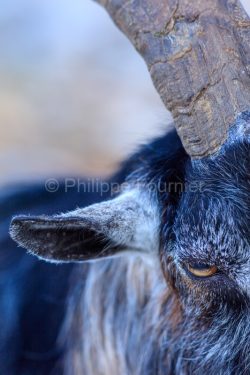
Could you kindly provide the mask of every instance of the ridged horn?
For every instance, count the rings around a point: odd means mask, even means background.
[[[239,113],[250,109],[250,20],[238,0],[114,0],[96,0],[104,6],[116,24],[129,39],[146,62],[154,84],[165,105],[172,113],[178,133],[187,152],[193,158],[201,158],[215,153],[227,139],[229,128],[234,122]]]

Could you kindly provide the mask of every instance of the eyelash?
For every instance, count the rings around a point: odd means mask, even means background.
[[[208,267],[207,268],[207,269],[209,268],[216,267],[216,268],[215,272],[209,275],[203,275],[205,276],[200,275],[196,275],[196,274],[190,271],[190,268],[193,268],[195,271],[195,264],[191,265],[190,263],[186,262],[184,263],[183,261],[182,266],[182,267],[185,271],[187,275],[193,279],[198,280],[202,280],[204,281],[217,276],[222,272],[215,266],[203,265]],[[197,274],[199,271],[197,267],[197,269]],[[202,272],[201,270],[200,272]],[[201,268],[202,270],[202,267]],[[205,267],[204,268],[205,270]]]

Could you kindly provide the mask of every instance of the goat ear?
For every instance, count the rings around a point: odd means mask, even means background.
[[[17,243],[39,257],[51,261],[82,261],[112,256],[128,250],[133,251],[150,253],[158,251],[159,241],[159,216],[156,202],[151,201],[149,198],[145,199],[145,194],[141,194],[134,192],[125,193],[117,198],[109,201],[93,205],[83,209],[79,209],[65,214],[48,217],[23,217],[21,216],[13,218],[10,229],[10,235]]]

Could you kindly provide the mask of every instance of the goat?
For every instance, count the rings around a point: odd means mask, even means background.
[[[57,262],[75,262],[103,258],[108,259],[73,268],[70,295],[72,299],[59,337],[63,341],[66,374],[199,374],[206,372],[225,374],[247,374],[250,366],[249,345],[249,292],[250,188],[249,184],[250,160],[250,140],[244,129],[249,129],[250,113],[244,113],[238,120],[227,143],[223,147],[223,151],[216,157],[192,163],[185,152],[177,135],[174,131],[144,147],[124,164],[120,173],[111,180],[121,183],[126,182],[126,189],[112,199],[70,212],[49,217],[15,217],[11,226],[12,237],[20,244],[41,258]],[[123,257],[111,257],[123,253]]]
[[[209,133],[199,131],[200,143],[196,139],[192,122],[179,131],[180,137],[175,130],[143,147],[123,164],[120,170],[108,183],[118,183],[120,190],[112,197],[109,193],[103,200],[93,194],[85,206],[75,191],[68,201],[62,192],[58,192],[58,201],[51,204],[50,209],[62,210],[62,200],[66,211],[77,200],[81,208],[61,214],[40,216],[18,215],[11,220],[10,235],[17,243],[39,258],[56,264],[43,263],[24,254],[18,277],[38,285],[31,294],[31,288],[22,300],[18,301],[18,284],[13,293],[19,315],[26,317],[22,341],[26,350],[19,350],[18,362],[24,373],[36,373],[34,369],[29,371],[30,362],[43,366],[41,372],[95,375],[111,374],[160,375],[182,375],[210,373],[245,375],[250,373],[250,252],[250,112],[237,110],[237,119],[230,123],[210,124],[220,135],[219,144],[215,145]],[[38,309],[33,307],[33,297],[44,282],[56,306],[49,311],[55,312],[56,319],[51,318],[46,308],[46,300],[39,300]],[[41,337],[34,339],[34,321],[49,332],[50,339],[34,350]],[[6,343],[17,334],[7,328],[4,337]],[[21,323],[11,308],[12,319],[18,330]],[[57,272],[63,272],[57,280],[54,292],[51,283]],[[8,314],[8,303],[3,300],[4,311]],[[58,294],[62,298],[61,311],[58,307]],[[16,363],[8,363],[9,369],[14,369]],[[125,12],[134,3],[125,4]],[[106,2],[111,10],[113,1]],[[12,215],[12,210],[8,209],[7,216]],[[20,288],[25,287],[22,280]]]

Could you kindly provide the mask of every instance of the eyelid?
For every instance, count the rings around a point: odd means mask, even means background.
[[[191,265],[189,262],[186,266],[187,269],[190,274],[196,277],[201,278],[207,278],[212,276],[219,272],[217,266],[213,265],[212,266],[208,265],[202,265],[201,263],[200,267],[195,268],[195,265]]]

